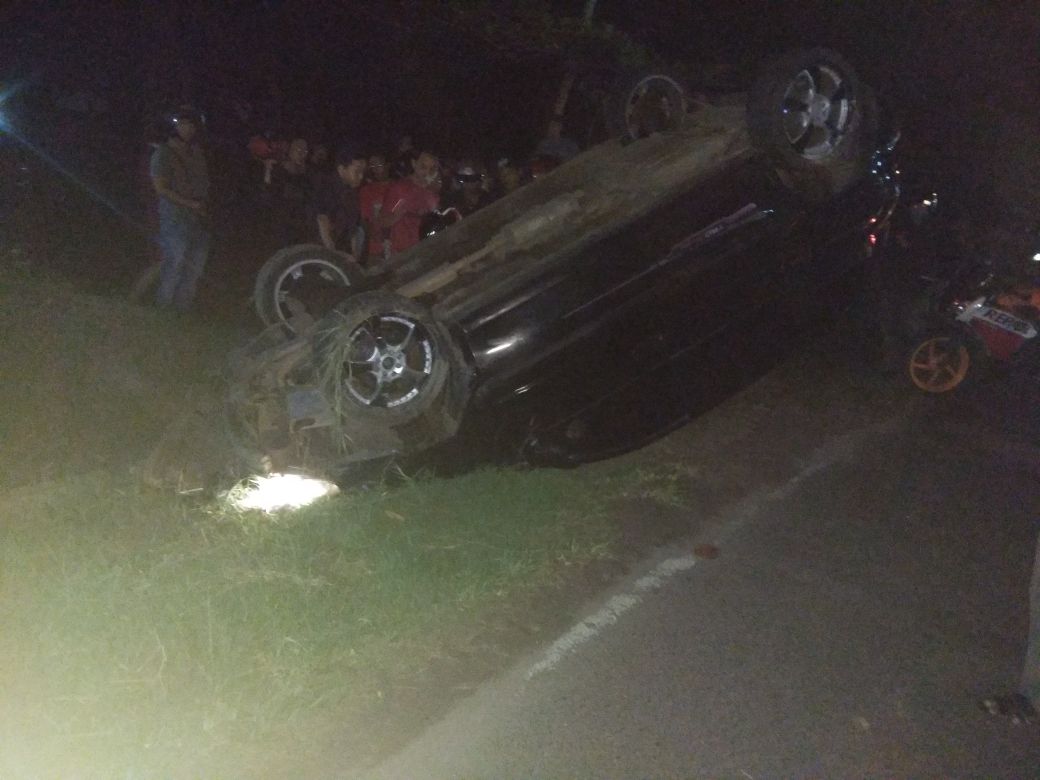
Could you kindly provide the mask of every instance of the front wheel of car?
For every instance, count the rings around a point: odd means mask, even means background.
[[[314,336],[315,356],[319,380],[336,413],[342,420],[398,426],[416,419],[433,407],[446,393],[451,377],[462,370],[461,357],[445,327],[423,306],[406,297],[385,291],[371,291],[356,294],[339,306],[321,322]]]
[[[350,293],[361,281],[361,273],[350,256],[316,245],[299,245],[280,250],[267,260],[258,273],[254,287],[254,308],[265,325],[281,325],[288,332],[295,335],[306,324],[312,324],[330,311]]]
[[[747,105],[747,122],[752,141],[761,153],[773,161],[782,179],[803,194],[814,199],[825,199],[843,191],[867,172],[872,154],[877,144],[878,120],[876,100],[872,91],[861,82],[852,66],[836,52],[825,48],[798,49],[767,63],[752,86]]]

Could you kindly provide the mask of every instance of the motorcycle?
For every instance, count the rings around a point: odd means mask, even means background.
[[[949,279],[934,281],[928,293],[929,326],[915,338],[909,351],[906,366],[910,380],[918,390],[935,395],[952,393],[980,376],[987,368],[1022,369],[1035,371],[1040,350],[1037,335],[1040,330],[1040,280],[1025,281],[1005,276],[984,264],[973,264],[952,275]]]

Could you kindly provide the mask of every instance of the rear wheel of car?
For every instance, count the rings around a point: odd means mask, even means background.
[[[752,140],[760,151],[772,159],[784,181],[810,198],[825,199],[842,191],[865,174],[877,142],[878,122],[876,101],[872,92],[860,82],[853,68],[836,52],[823,48],[794,51],[767,64],[753,85],[748,99],[747,122]]]
[[[911,382],[920,390],[926,393],[937,395],[949,393],[964,387],[972,375],[974,359],[971,350],[964,340],[954,334],[940,333],[930,333],[919,339],[910,351],[907,362],[907,368]]]
[[[357,293],[322,321],[314,336],[315,354],[320,383],[337,413],[344,420],[397,426],[415,420],[433,407],[445,394],[451,376],[462,369],[461,357],[445,327],[435,319],[425,307],[406,297],[383,291]]]
[[[300,322],[313,322],[327,314],[359,283],[361,276],[351,257],[318,245],[299,245],[281,250],[268,259],[258,273],[254,287],[254,307],[265,325],[282,325],[289,333],[295,333],[300,327]]]
[[[644,138],[656,132],[679,129],[687,111],[688,102],[685,89],[677,79],[667,74],[658,72],[642,72],[627,76],[619,81],[605,107],[605,120],[608,131],[612,136],[633,139]]]

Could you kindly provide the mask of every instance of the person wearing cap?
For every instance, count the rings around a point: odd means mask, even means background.
[[[150,177],[159,201],[159,239],[162,258],[160,265],[156,304],[163,309],[172,306],[181,311],[188,311],[194,299],[198,281],[203,272],[210,248],[211,238],[206,216],[209,179],[205,155],[197,139],[202,122],[201,115],[190,106],[180,106],[169,115],[169,139],[157,146],[150,159]]]
[[[426,214],[437,209],[439,204],[440,168],[438,157],[425,150],[412,163],[412,175],[392,182],[387,189],[379,217],[380,227],[389,231],[390,253],[395,254],[411,247],[419,242],[422,219]]]
[[[344,146],[336,151],[334,172],[320,182],[316,189],[313,210],[319,240],[327,249],[340,250],[357,255],[361,247],[357,240],[359,233],[360,213],[358,190],[363,180],[366,166],[366,158],[352,147]]]
[[[472,163],[464,161],[459,167],[455,175],[455,182],[459,185],[445,200],[445,208],[456,208],[463,217],[468,216],[488,204],[491,199],[483,187],[483,178]]]

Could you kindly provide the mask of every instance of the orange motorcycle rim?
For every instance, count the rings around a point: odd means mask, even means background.
[[[930,393],[943,393],[952,391],[964,381],[968,374],[971,362],[971,356],[966,346],[958,340],[949,336],[934,336],[920,343],[911,354],[908,367],[911,380],[918,389]]]

